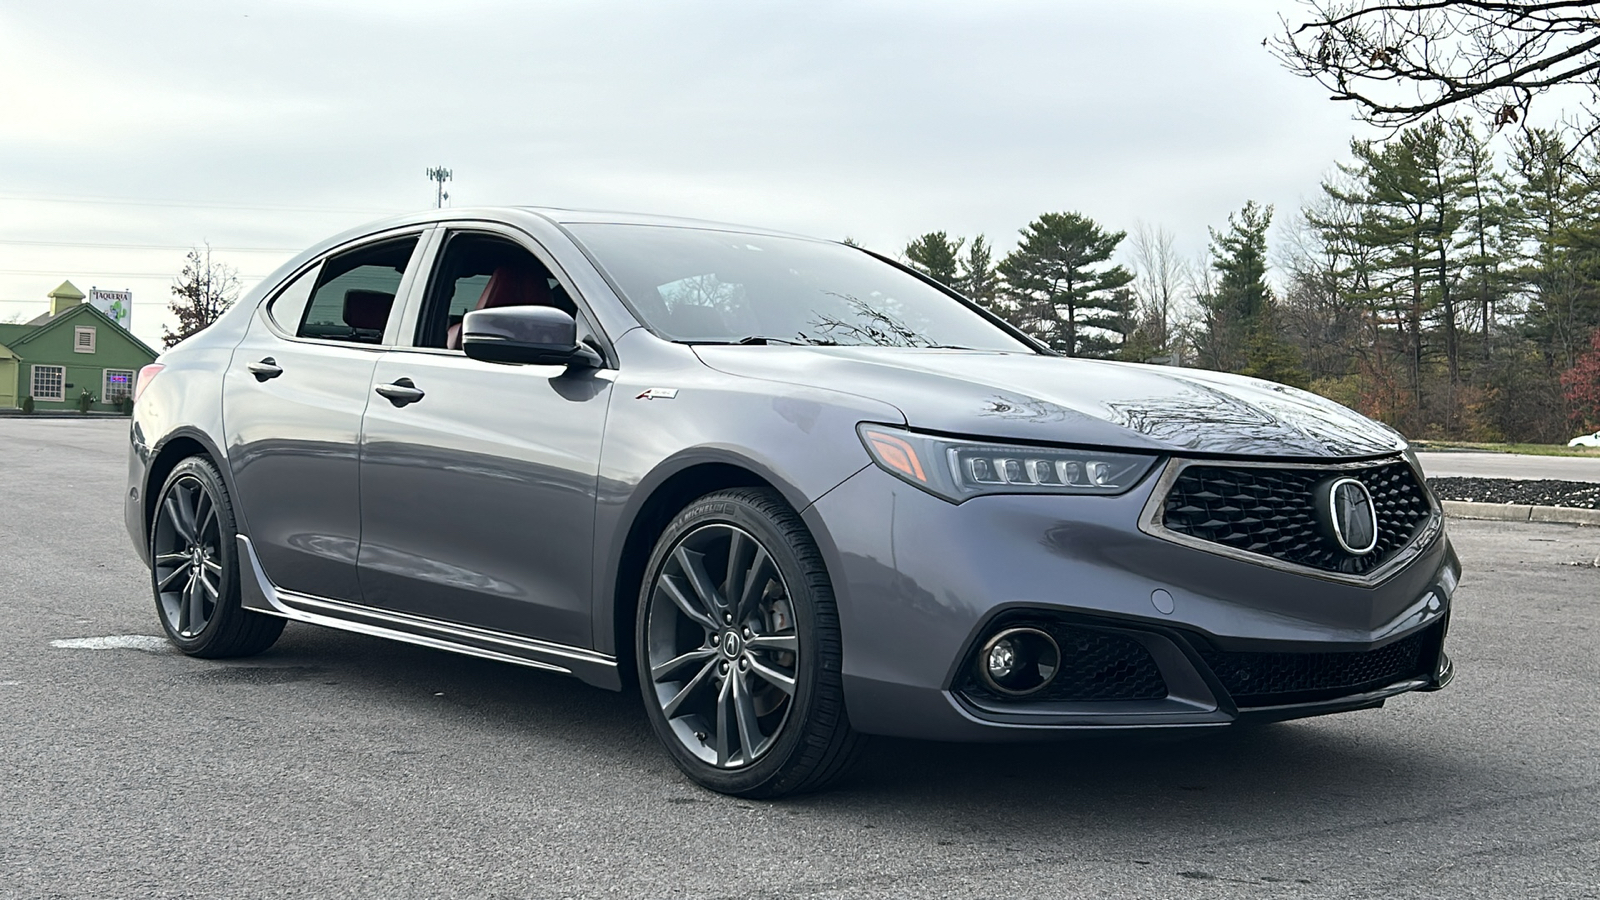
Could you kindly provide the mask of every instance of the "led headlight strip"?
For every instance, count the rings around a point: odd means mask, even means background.
[[[1157,460],[1152,456],[1110,451],[1066,449],[1004,444],[931,436],[881,425],[863,424],[858,429],[864,445],[877,465],[906,482],[956,503],[977,495],[1003,493],[1110,495],[1124,493],[1140,481]]]

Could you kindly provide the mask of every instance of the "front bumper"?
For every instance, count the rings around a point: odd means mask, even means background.
[[[863,732],[942,740],[1033,739],[1089,730],[1222,726],[1249,719],[1283,719],[1375,706],[1399,692],[1442,688],[1452,672],[1443,644],[1460,565],[1441,528],[1383,581],[1367,585],[1323,579],[1168,541],[1141,531],[1138,524],[1154,480],[1120,497],[986,496],[951,505],[869,466],[804,512],[824,552],[833,578],[844,642],[843,677],[851,722]],[[1083,699],[1004,700],[972,690],[967,674],[976,646],[997,627],[1023,621],[1052,623],[1116,646],[1158,671],[1163,690]],[[1245,688],[1252,673],[1273,675],[1280,690]]]

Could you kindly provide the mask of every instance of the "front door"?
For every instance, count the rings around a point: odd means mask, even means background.
[[[458,349],[457,324],[466,311],[486,306],[540,304],[578,311],[565,288],[538,257],[510,236],[468,231],[448,235],[417,320],[411,347],[393,347],[378,362],[362,431],[360,578],[367,605],[579,647],[589,647],[594,514],[600,445],[614,372],[589,368],[492,364],[469,359]]]
[[[224,421],[233,480],[240,501],[236,506],[267,576],[276,586],[312,595],[350,601],[362,599],[355,567],[360,534],[359,471],[359,428],[391,317],[419,242],[418,234],[406,234],[335,255],[306,270],[269,301],[252,321],[224,379]]]

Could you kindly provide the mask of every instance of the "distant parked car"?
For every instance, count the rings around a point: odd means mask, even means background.
[[[1396,694],[1442,688],[1454,671],[1442,647],[1460,569],[1440,512],[1404,439],[1392,430],[1308,392],[1234,374],[1060,357],[969,300],[893,261],[850,246],[737,226],[605,213],[523,209],[451,210],[393,220],[323,242],[290,262],[209,328],[168,351],[137,379],[126,512],[164,630],[182,652],[206,658],[265,651],[291,619],[572,675],[611,690],[635,690],[672,759],[703,786],[761,797],[820,787],[844,769],[868,734],[948,740],[1047,738],[1097,730],[1213,727],[1377,707]]]
[[[1568,444],[1569,447],[1583,447],[1600,448],[1600,430],[1590,434],[1581,435],[1570,440]]]

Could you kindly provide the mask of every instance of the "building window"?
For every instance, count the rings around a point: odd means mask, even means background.
[[[78,353],[95,353],[96,337],[96,328],[92,326],[75,326],[74,331],[74,351]]]
[[[61,366],[33,365],[31,377],[31,395],[37,400],[64,401],[65,368]]]
[[[123,398],[131,397],[135,374],[132,370],[104,369],[103,388],[101,395],[101,402],[110,405],[118,404]]]

